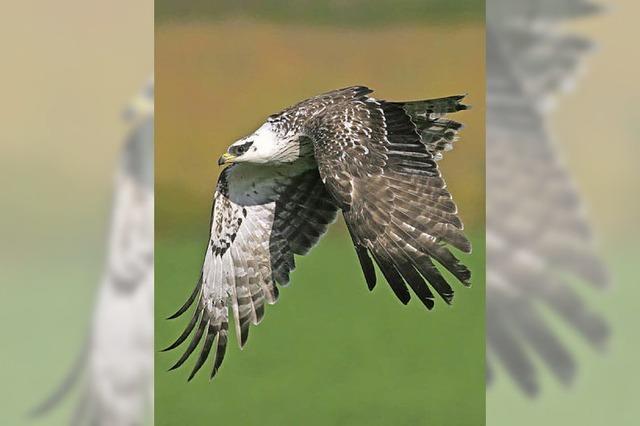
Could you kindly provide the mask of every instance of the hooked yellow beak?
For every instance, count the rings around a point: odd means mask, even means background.
[[[219,158],[218,163],[218,165],[221,166],[221,165],[233,162],[233,160],[237,157],[229,153],[225,153]]]

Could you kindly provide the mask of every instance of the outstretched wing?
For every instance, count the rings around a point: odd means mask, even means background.
[[[204,337],[204,344],[189,378],[193,377],[206,360],[217,337],[216,353],[211,378],[215,375],[223,360],[226,348],[229,315],[228,308],[232,308],[238,340],[241,347],[247,342],[250,323],[256,325],[263,319],[265,303],[274,304],[279,296],[276,283],[288,285],[290,272],[295,268],[294,255],[305,255],[326,231],[329,224],[335,220],[337,209],[324,188],[316,168],[302,168],[295,164],[274,167],[239,164],[229,167],[220,176],[215,194],[210,237],[199,282],[186,303],[172,318],[179,316],[195,303],[196,307],[193,317],[182,334],[167,350],[173,349],[185,341],[195,328],[195,333],[185,352],[172,368],[177,368],[185,362]]]
[[[409,286],[427,308],[432,309],[434,297],[427,283],[448,303],[453,299],[453,290],[433,263],[435,259],[465,285],[469,284],[470,272],[450,251],[447,244],[465,252],[471,252],[470,243],[462,233],[463,225],[457,214],[457,209],[436,164],[439,154],[451,146],[460,124],[444,118],[444,114],[464,109],[459,97],[411,102],[385,102],[368,97],[369,89],[361,87],[344,89],[354,94],[352,98],[329,106],[309,124],[320,174],[329,192],[342,210],[370,290],[375,286],[376,278],[373,263],[375,261],[398,298],[405,304],[410,300]]]

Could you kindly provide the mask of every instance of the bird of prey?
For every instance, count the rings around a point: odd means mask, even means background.
[[[259,324],[265,312],[265,303],[274,304],[278,298],[278,284],[286,285],[295,266],[294,255],[304,255],[316,244],[340,211],[343,215],[369,289],[376,285],[375,263],[401,303],[409,303],[410,289],[429,310],[434,306],[434,290],[447,304],[452,302],[453,290],[436,266],[437,262],[464,285],[469,285],[471,272],[458,260],[449,246],[468,254],[472,247],[462,231],[463,226],[454,203],[436,163],[455,141],[461,124],[447,118],[447,114],[466,109],[461,96],[406,102],[389,102],[369,96],[372,91],[366,87],[354,86],[333,91],[310,98],[269,117],[254,133],[233,143],[219,161],[219,165],[233,163],[220,174],[214,197],[210,235],[199,280],[187,301],[171,318],[179,316],[195,304],[194,314],[183,333],[166,350],[174,349],[185,341],[195,328],[195,333],[184,353],[171,369],[182,366],[204,337],[204,343],[189,378],[193,377],[206,361],[217,337],[211,378],[216,374],[224,358],[228,337],[229,307],[233,313],[239,346],[246,344],[250,324]]]
[[[123,148],[116,175],[106,262],[86,340],[73,367],[56,391],[32,412],[39,417],[56,406],[84,376],[81,395],[70,423],[76,425],[130,426],[143,424],[153,403],[153,243],[153,208],[154,204],[153,181],[153,81],[131,102],[126,114],[131,129]]]
[[[595,347],[601,347],[607,339],[608,329],[606,322],[585,303],[569,281],[577,279],[602,288],[607,282],[606,269],[595,251],[589,226],[579,194],[566,167],[559,159],[558,150],[548,129],[548,113],[558,94],[572,85],[581,62],[593,43],[583,37],[562,32],[559,25],[566,19],[593,13],[598,8],[583,0],[489,0],[487,12],[487,245],[487,383],[491,382],[495,364],[501,364],[522,391],[533,396],[539,389],[538,376],[533,359],[535,353],[561,382],[570,384],[576,373],[574,357],[546,319],[544,310],[551,311]]]

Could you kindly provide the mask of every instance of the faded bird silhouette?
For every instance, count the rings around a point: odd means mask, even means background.
[[[576,365],[573,355],[545,318],[543,310],[550,310],[593,346],[600,349],[606,342],[609,332],[606,322],[587,305],[569,281],[577,279],[598,288],[606,287],[608,280],[606,268],[595,250],[590,229],[579,194],[567,168],[560,162],[558,149],[548,128],[548,114],[560,93],[573,85],[584,57],[593,44],[586,38],[561,31],[560,25],[567,20],[598,12],[598,7],[583,0],[537,1],[489,0],[487,16],[487,227],[486,231],[487,257],[487,383],[492,383],[495,364],[501,364],[522,391],[533,396],[539,391],[538,373],[533,360],[535,353],[558,380],[568,385],[575,377]]]

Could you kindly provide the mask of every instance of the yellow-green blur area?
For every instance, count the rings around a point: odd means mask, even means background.
[[[186,380],[195,358],[177,371],[166,372],[185,348],[156,355],[155,396],[155,421],[157,425],[251,424],[360,425],[483,425],[485,420],[484,303],[484,31],[481,19],[349,28],[237,18],[195,23],[160,21],[156,31],[156,349],[161,349],[173,341],[187,324],[189,314],[175,321],[164,320],[186,300],[198,277],[207,240],[212,193],[220,169],[215,162],[229,144],[254,130],[267,116],[295,102],[327,90],[358,84],[370,86],[378,97],[394,100],[418,99],[468,93],[467,102],[475,108],[455,115],[467,125],[455,149],[440,163],[476,249],[471,256],[459,254],[473,271],[473,286],[469,290],[454,282],[456,297],[451,308],[440,301],[430,313],[414,298],[407,307],[399,303],[380,275],[376,290],[368,292],[352,246],[340,221],[307,257],[297,257],[291,285],[281,290],[279,303],[268,307],[263,322],[251,330],[247,346],[240,352],[233,332],[224,363],[214,381],[208,381],[212,358],[190,384]]]
[[[602,292],[584,283],[575,283],[586,306],[607,321],[612,333],[604,350],[594,350],[572,329],[556,317],[549,315],[550,324],[575,359],[577,366],[576,380],[568,387],[557,381],[531,349],[540,377],[540,392],[537,398],[531,400],[518,391],[503,370],[496,371],[496,383],[487,390],[487,424],[493,426],[532,426],[561,424],[566,426],[635,425],[640,417],[638,356],[640,337],[638,326],[638,301],[640,297],[637,274],[640,251],[638,247],[640,206],[637,195],[640,178],[638,164],[640,125],[640,86],[636,83],[640,70],[640,56],[628,53],[637,50],[637,38],[629,37],[630,29],[636,30],[640,3],[633,0],[598,0],[607,11],[568,24],[564,30],[590,38],[598,46],[584,61],[584,66],[574,90],[559,97],[550,119],[554,141],[584,200],[600,252],[610,271],[611,287]]]
[[[61,384],[82,348],[94,317],[98,289],[104,267],[115,169],[128,129],[121,112],[153,72],[153,0],[90,2],[82,0],[61,0],[54,2],[16,2],[0,16],[0,25],[6,35],[0,38],[0,49],[3,53],[2,77],[0,81],[2,128],[0,144],[0,167],[3,185],[0,215],[0,329],[2,344],[0,359],[0,424],[16,426],[67,426],[85,387],[81,381],[56,408],[39,419],[30,418],[28,414]]]

